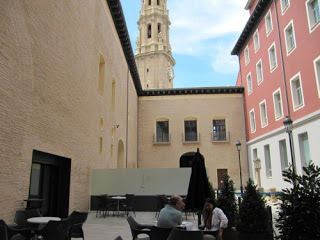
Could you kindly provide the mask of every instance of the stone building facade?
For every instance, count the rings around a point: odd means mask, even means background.
[[[154,168],[179,167],[177,161],[180,156],[199,147],[206,160],[211,180],[216,188],[218,183],[217,169],[226,169],[238,187],[239,171],[235,140],[245,141],[245,131],[242,87],[187,89],[172,89],[167,91],[149,90],[141,90],[139,63],[136,64],[128,35],[120,1],[116,0],[70,1],[59,0],[52,2],[45,2],[41,0],[27,1],[16,1],[4,0],[0,6],[0,164],[0,216],[8,222],[12,222],[15,210],[26,207],[25,200],[29,198],[43,198],[44,209],[48,214],[64,217],[73,210],[88,210],[90,202],[91,169],[140,168]],[[163,59],[163,69],[157,69],[166,76],[167,85],[153,87],[171,88],[167,74],[168,64],[172,67],[174,63],[170,52],[169,36],[161,49],[161,44],[151,44],[150,49],[157,45],[159,58]],[[170,144],[157,144],[153,142],[156,122],[165,119],[170,120]],[[184,125],[187,120],[190,125],[188,129],[195,129],[193,125],[196,121],[197,135],[201,137],[193,142],[195,135],[191,134],[186,142],[182,140]],[[244,148],[241,157],[244,181],[247,175],[246,152]],[[169,20],[166,14],[161,18],[164,22],[161,28],[168,35]],[[213,128],[213,120],[226,120],[218,122],[217,129]],[[54,194],[50,195],[50,186],[54,186]],[[145,57],[150,53],[144,52]]]

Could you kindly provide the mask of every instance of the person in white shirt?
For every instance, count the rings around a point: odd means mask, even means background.
[[[228,219],[222,210],[222,209],[218,208],[216,203],[213,199],[209,198],[208,197],[205,201],[203,212],[203,218],[205,226],[205,230],[213,231],[213,235],[219,240],[222,240],[223,229],[227,228],[228,224]]]

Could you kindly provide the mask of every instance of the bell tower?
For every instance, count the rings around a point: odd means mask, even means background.
[[[135,58],[141,82],[142,87],[144,90],[151,89],[165,89],[172,88],[174,75],[173,66],[175,65],[175,61],[172,56],[170,43],[169,40],[169,27],[171,23],[169,19],[169,12],[166,6],[167,0],[141,0],[141,8],[139,20],[138,19],[139,35],[136,41],[136,53]]]

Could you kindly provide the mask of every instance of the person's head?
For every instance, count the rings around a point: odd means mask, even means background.
[[[206,198],[208,199],[205,199],[204,209],[211,212],[216,206],[216,204],[215,200],[211,198]]]
[[[169,205],[170,205],[176,208],[177,210],[182,211],[185,205],[182,199],[179,195],[172,195],[169,200]]]

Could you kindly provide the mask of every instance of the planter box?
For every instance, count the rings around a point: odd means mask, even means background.
[[[239,240],[273,240],[273,234],[263,233],[239,233]]]

